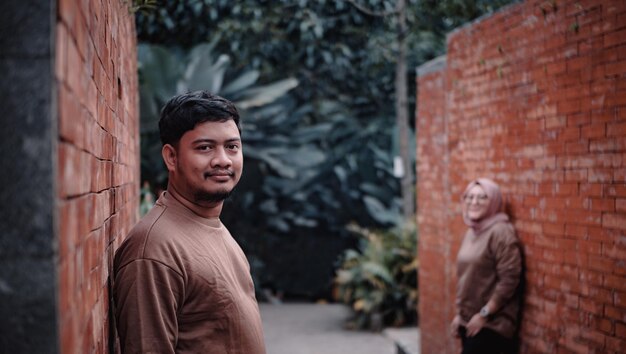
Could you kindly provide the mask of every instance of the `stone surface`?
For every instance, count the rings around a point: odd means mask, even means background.
[[[0,186],[0,201],[2,208],[0,215],[0,316],[0,350],[4,353],[58,353],[56,305],[56,284],[54,222],[54,142],[55,126],[52,112],[53,92],[51,76],[52,59],[50,54],[52,26],[51,22],[54,17],[53,2],[10,0],[0,2],[0,74],[4,82],[0,87],[0,102],[3,126],[0,130]]]
[[[267,350],[267,354],[393,354],[397,352],[393,341],[379,333],[364,331],[356,331],[346,330],[343,326],[350,314],[348,308],[343,305],[335,304],[286,304],[280,305],[262,304],[260,305],[265,334]]]
[[[398,354],[420,354],[420,335],[418,327],[405,327],[403,328],[388,328],[383,331],[383,335],[390,339],[395,343],[398,348]]]

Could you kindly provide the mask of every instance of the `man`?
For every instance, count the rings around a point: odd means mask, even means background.
[[[219,219],[224,201],[239,181],[243,166],[242,146],[238,111],[232,103],[220,97],[201,91],[174,96],[164,107],[160,117],[159,126],[162,143],[162,156],[169,172],[169,184],[152,209],[134,228],[116,253],[114,264],[114,295],[116,318],[122,353],[220,353],[265,354],[262,326],[248,263],[242,251]]]

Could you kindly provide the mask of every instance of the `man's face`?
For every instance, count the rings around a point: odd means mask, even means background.
[[[235,121],[229,120],[224,122],[206,122],[198,124],[194,129],[186,132],[180,139],[176,153],[176,160],[174,166],[170,168],[170,181],[178,191],[187,199],[194,202],[218,202],[226,199],[240,179],[243,167],[242,143]]]

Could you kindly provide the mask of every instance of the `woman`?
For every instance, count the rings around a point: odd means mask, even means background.
[[[463,207],[463,219],[469,228],[465,235],[457,257],[457,290],[456,307],[457,313],[451,325],[453,335],[462,337],[462,354],[479,353],[510,353],[517,327],[519,313],[520,283],[522,272],[522,259],[519,241],[507,215],[503,213],[503,200],[498,184],[488,179],[480,178],[469,183],[462,197]]]

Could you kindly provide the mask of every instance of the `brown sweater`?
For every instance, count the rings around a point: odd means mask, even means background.
[[[522,269],[522,263],[519,241],[511,224],[507,222],[500,222],[476,235],[473,230],[469,229],[464,238],[457,259],[457,273],[458,277],[456,302],[457,312],[464,322],[468,322],[491,299],[496,305],[496,309],[489,318],[485,326],[509,338],[513,336],[517,328],[520,294],[520,281]]]
[[[218,218],[207,219],[197,215],[182,205],[166,192],[160,197],[155,206],[133,229],[129,236],[116,253],[114,264],[114,295],[117,325],[123,353],[170,353],[265,354],[265,348],[261,321],[248,263],[242,251]]]

